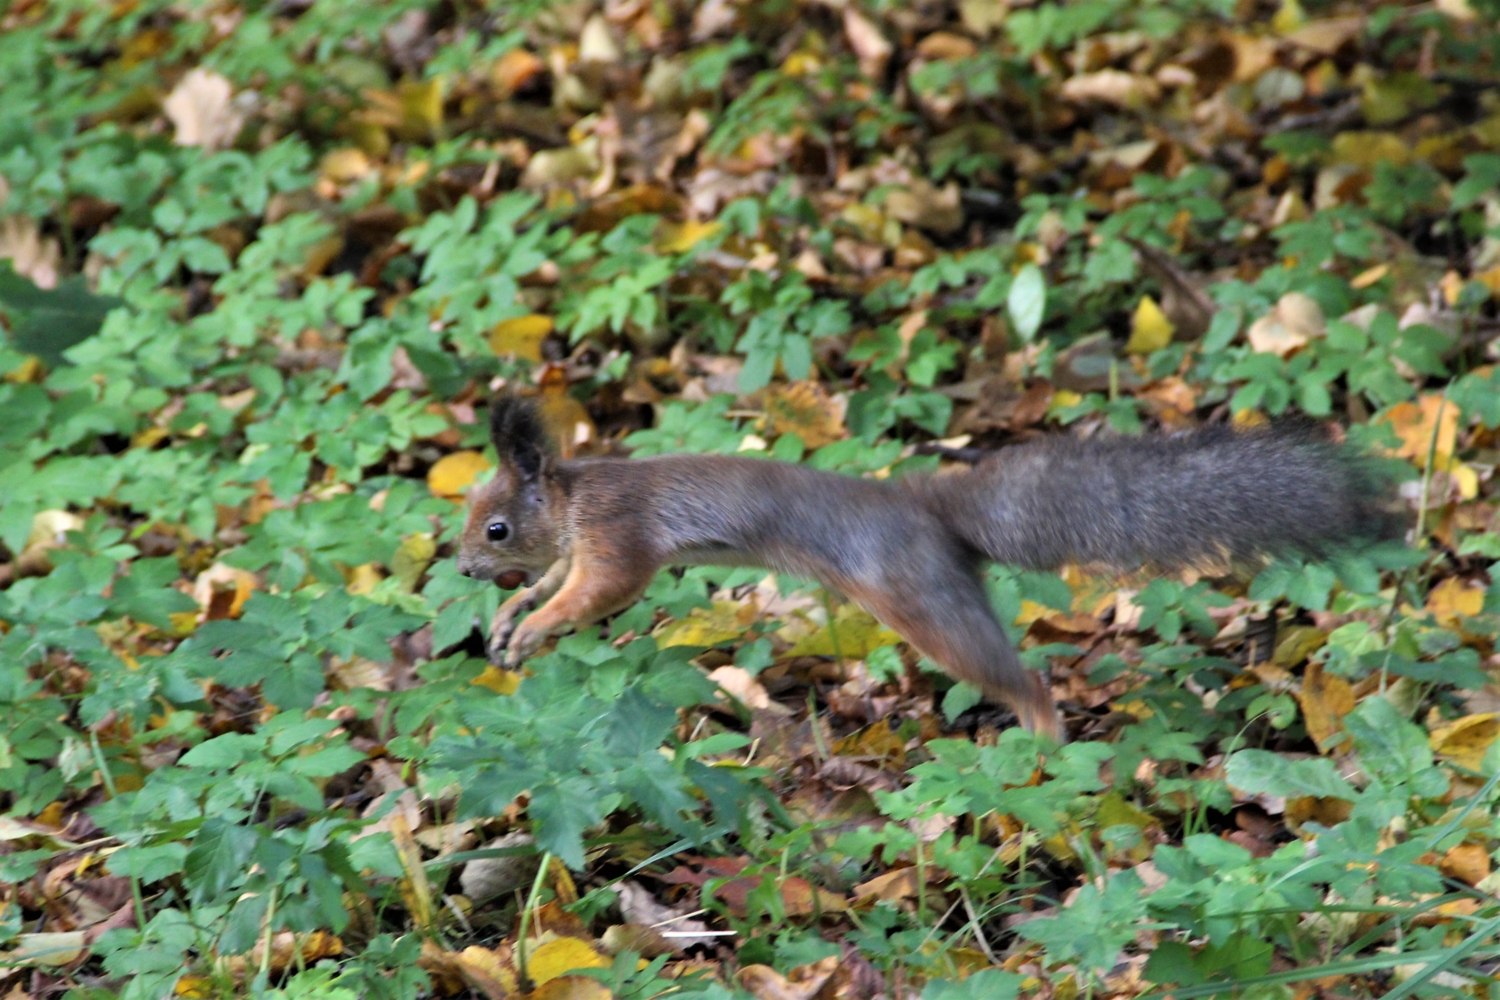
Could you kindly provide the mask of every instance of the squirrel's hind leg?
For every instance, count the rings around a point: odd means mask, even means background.
[[[841,581],[840,589],[907,639],[917,650],[939,664],[950,676],[977,685],[988,699],[1014,709],[1022,726],[1063,744],[1068,737],[1044,677],[1022,665],[989,604],[988,597],[977,575],[964,574],[964,578],[904,582],[900,593],[863,586],[853,581]]]

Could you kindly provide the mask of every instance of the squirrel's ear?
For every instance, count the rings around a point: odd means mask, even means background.
[[[549,458],[548,439],[535,404],[530,400],[508,395],[492,399],[490,414],[490,429],[492,441],[501,461],[513,463],[525,478],[532,479],[540,475],[547,466]]]

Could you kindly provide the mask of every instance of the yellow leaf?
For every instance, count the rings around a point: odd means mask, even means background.
[[[1370,287],[1390,273],[1390,265],[1382,263],[1365,270],[1350,280],[1350,287],[1356,290],[1360,290]]]
[[[1457,489],[1460,497],[1467,500],[1477,498],[1480,480],[1477,471],[1452,455],[1436,454],[1434,458],[1433,465],[1434,469],[1445,473]]]
[[[1077,405],[1083,399],[1080,393],[1071,390],[1059,389],[1054,392],[1048,408],[1049,414],[1054,414],[1069,407]]]
[[[491,463],[478,451],[469,450],[456,452],[445,456],[433,465],[428,473],[427,480],[430,490],[436,495],[454,499],[460,498],[480,473],[488,469]]]
[[[1438,393],[1428,393],[1415,402],[1405,401],[1392,406],[1382,418],[1390,424],[1402,443],[1395,453],[1399,457],[1414,460],[1419,467],[1426,467],[1429,453],[1445,458],[1452,455],[1456,443],[1457,425],[1459,416],[1458,407]]]
[[[1353,688],[1345,678],[1323,672],[1321,663],[1313,662],[1308,665],[1303,682],[1297,696],[1303,711],[1304,722],[1309,735],[1322,753],[1336,751],[1344,741],[1334,739],[1344,732],[1343,717],[1354,709],[1356,700]]]
[[[403,590],[409,593],[414,591],[420,578],[434,558],[436,551],[436,545],[432,534],[428,532],[410,534],[403,538],[392,558],[390,566],[391,572],[400,582]]]
[[[857,659],[867,656],[875,649],[897,643],[901,639],[895,632],[883,626],[871,615],[855,605],[846,604],[839,607],[833,621],[798,640],[787,652],[787,657],[806,656],[840,656]]]
[[[442,123],[443,82],[440,76],[424,81],[402,81],[397,88],[401,107],[404,130],[419,134],[436,132]]]
[[[210,997],[214,994],[216,984],[209,976],[181,976],[174,985],[173,992],[175,996],[199,1000]]]
[[[1478,771],[1489,748],[1500,736],[1500,713],[1478,713],[1458,719],[1433,729],[1429,737],[1429,743],[1433,752],[1473,771]]]
[[[518,689],[521,678],[520,672],[502,670],[489,664],[481,674],[472,680],[471,684],[485,687],[502,695],[511,695]]]
[[[372,592],[383,578],[379,567],[373,563],[367,563],[352,567],[345,572],[346,588],[349,593],[357,595],[367,595]]]
[[[539,945],[529,956],[526,970],[531,979],[539,985],[546,983],[576,969],[609,967],[612,963],[583,940],[573,937],[560,937]]]
[[[539,314],[531,314],[500,321],[492,329],[489,340],[492,351],[497,355],[514,355],[518,358],[538,362],[542,360],[540,347],[543,340],[553,331],[555,324],[551,317]]]
[[[323,176],[337,183],[344,183],[360,179],[371,171],[370,159],[364,151],[358,148],[342,148],[333,150],[325,155],[321,164],[321,172]]]
[[[1137,354],[1148,354],[1166,347],[1170,344],[1175,328],[1154,300],[1149,296],[1143,296],[1132,318],[1132,332],[1126,347],[1127,352]]]
[[[1404,165],[1412,161],[1413,153],[1412,147],[1398,135],[1388,132],[1368,130],[1342,132],[1333,137],[1330,161],[1335,164],[1346,164],[1366,170],[1373,170],[1378,164],[1385,162],[1395,165]]]
[[[832,396],[819,384],[804,380],[769,388],[766,393],[765,409],[773,431],[778,434],[795,432],[809,451],[845,438],[844,418],[848,400],[841,396]]]
[[[1271,27],[1279,34],[1287,34],[1302,26],[1307,20],[1305,11],[1298,0],[1282,0],[1280,7],[1271,20]]]
[[[754,621],[759,612],[754,604],[734,601],[715,601],[709,609],[695,608],[685,617],[665,624],[655,632],[658,648],[685,645],[706,647],[740,637]]]
[[[516,973],[508,958],[502,958],[497,952],[477,946],[469,946],[454,957],[465,978],[485,996],[494,1000],[505,1000],[519,992]]]
[[[1426,601],[1426,609],[1442,624],[1448,627],[1457,625],[1461,617],[1474,617],[1482,612],[1485,594],[1484,589],[1472,586],[1456,577],[1450,577],[1432,589]]]
[[[722,222],[714,221],[706,221],[688,220],[680,225],[670,224],[663,225],[656,247],[660,253],[685,253],[701,242],[717,235],[723,228]]]

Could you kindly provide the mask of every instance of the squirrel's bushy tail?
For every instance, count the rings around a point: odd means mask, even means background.
[[[1280,553],[1323,554],[1362,541],[1398,537],[1402,527],[1390,482],[1369,458],[1328,440],[1312,426],[1296,424],[1242,431],[1216,425],[1177,435],[1082,440],[1063,436],[999,451],[970,471],[927,481],[928,503],[965,542],[995,561],[1032,569],[1052,569],[1068,563],[1097,563],[1125,569],[1147,565],[1165,568],[1250,560]]]

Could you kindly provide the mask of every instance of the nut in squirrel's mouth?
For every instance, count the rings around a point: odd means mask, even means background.
[[[529,582],[529,574],[523,570],[513,570],[502,573],[495,577],[494,581],[499,588],[507,590],[514,590]]]

